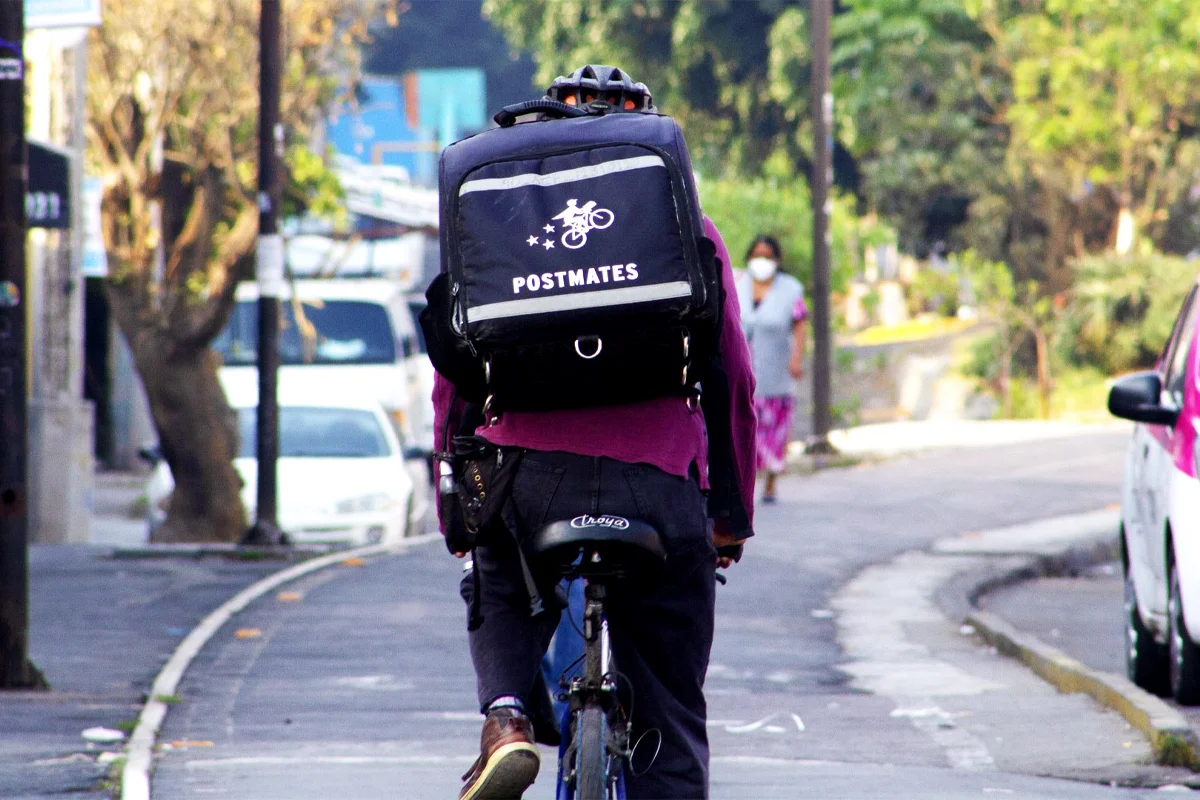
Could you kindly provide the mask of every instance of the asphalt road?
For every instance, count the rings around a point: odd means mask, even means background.
[[[983,606],[999,614],[1020,629],[1033,634],[1090,667],[1119,675],[1125,675],[1123,644],[1123,585],[1120,563],[1098,565],[1081,576],[1041,579],[1020,584],[985,596]],[[1200,731],[1200,707],[1181,707],[1167,700],[1181,712],[1194,730]]]
[[[935,655],[959,679],[921,696],[867,691],[850,679],[830,596],[860,571],[946,536],[1105,506],[1115,498],[1125,436],[1105,434],[1005,447],[947,452],[783,481],[780,503],[759,513],[759,536],[718,594],[717,638],[708,681],[713,797],[740,800],[772,798],[959,798],[993,794],[1030,798],[1148,797],[1148,791],[1111,788],[1110,783],[1139,780],[1148,751],[1139,734],[1083,696],[1061,696],[1016,664],[987,651],[935,613],[904,623],[914,647]],[[459,564],[437,546],[320,573],[254,605],[212,641],[187,673],[166,723],[153,788],[155,798],[452,798],[476,751],[479,725],[465,635],[465,610],[457,595]],[[553,797],[553,754],[546,751],[542,777],[526,796],[531,800]],[[903,658],[889,668],[903,673]]]

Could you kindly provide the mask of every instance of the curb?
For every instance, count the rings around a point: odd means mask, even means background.
[[[965,623],[974,627],[979,636],[1003,654],[1021,661],[1041,678],[1065,693],[1086,693],[1101,704],[1117,712],[1148,738],[1157,765],[1197,768],[1197,736],[1180,714],[1161,699],[1143,690],[1122,677],[1092,669],[1030,635],[1018,631],[994,613],[981,610],[967,615]]]
[[[184,638],[155,678],[126,749],[126,761],[122,771],[121,800],[150,800],[150,776],[156,739],[169,707],[161,698],[173,695],[188,666],[205,645],[226,622],[252,602],[280,586],[327,567],[336,565],[354,558],[363,558],[400,552],[442,538],[438,532],[405,539],[397,544],[374,545],[346,550],[315,558],[288,568],[262,579],[243,590],[210,613]]]
[[[1077,543],[1054,552],[1044,552],[1011,564],[997,572],[975,576],[965,595],[969,609],[962,619],[987,643],[1003,654],[1020,661],[1041,678],[1063,693],[1085,693],[1102,705],[1119,713],[1128,723],[1147,737],[1157,765],[1200,769],[1200,739],[1181,714],[1161,699],[1140,688],[1124,677],[1091,668],[1033,636],[1018,630],[995,613],[977,608],[980,599],[989,592],[1035,578],[1066,575],[1116,557],[1119,547],[1109,527],[1089,541]]]

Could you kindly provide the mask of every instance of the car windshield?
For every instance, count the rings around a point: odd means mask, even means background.
[[[377,458],[392,455],[389,443],[375,415],[365,410],[319,407],[304,407],[286,406],[279,409],[279,457],[284,458]],[[241,437],[240,458],[256,458],[256,407],[238,409]]]
[[[385,307],[378,303],[353,300],[304,300],[300,302],[300,321],[298,325],[295,303],[284,300],[281,305],[280,357],[283,365],[314,364],[388,364],[396,361],[396,346],[391,325]],[[257,363],[258,330],[258,301],[239,301],[235,306],[229,323],[212,344],[228,366],[249,366]]]

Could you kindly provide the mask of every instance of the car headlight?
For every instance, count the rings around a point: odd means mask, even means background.
[[[346,499],[339,502],[335,505],[336,512],[340,514],[348,514],[370,512],[378,512],[390,510],[399,506],[399,501],[392,495],[383,492],[379,492]]]

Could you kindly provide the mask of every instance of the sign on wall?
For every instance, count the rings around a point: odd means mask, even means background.
[[[28,184],[26,198],[26,212],[28,228],[62,229],[70,227],[70,183],[71,159],[65,150],[29,140],[28,145]]]

